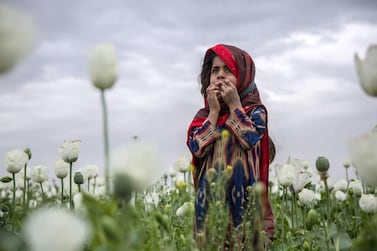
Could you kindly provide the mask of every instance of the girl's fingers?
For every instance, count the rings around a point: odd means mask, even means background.
[[[229,86],[230,84],[228,80],[225,80],[223,81],[224,85]]]

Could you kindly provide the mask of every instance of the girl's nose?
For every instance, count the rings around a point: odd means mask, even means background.
[[[223,70],[219,70],[217,77],[219,79],[223,79],[224,77],[224,71]]]

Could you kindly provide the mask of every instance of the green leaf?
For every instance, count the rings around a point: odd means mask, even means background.
[[[12,177],[6,176],[2,177],[1,177],[0,181],[4,183],[8,183],[12,181],[13,180]]]
[[[290,214],[286,213],[284,213],[284,216],[288,224],[289,228],[292,228],[292,223]]]
[[[347,250],[352,246],[352,241],[349,236],[345,231],[339,231],[337,235],[336,235],[334,239],[334,243],[336,251]]]
[[[327,228],[328,233],[328,237],[329,239],[333,237],[337,234],[338,234],[338,230],[337,226],[333,223],[330,223]]]

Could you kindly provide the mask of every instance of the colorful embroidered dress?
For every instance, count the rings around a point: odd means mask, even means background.
[[[237,88],[244,111],[237,109],[231,113],[225,109],[220,115],[216,125],[207,120],[209,108],[205,99],[205,106],[197,113],[189,127],[187,137],[187,144],[193,156],[194,169],[193,174],[196,193],[195,209],[196,213],[196,230],[203,229],[208,206],[207,197],[208,190],[207,171],[212,168],[221,169],[231,166],[232,170],[226,185],[226,202],[228,203],[234,226],[238,226],[242,222],[243,210],[246,198],[246,187],[252,185],[257,181],[261,181],[267,188],[268,180],[269,154],[267,118],[267,111],[261,102],[258,91],[254,82],[254,64],[250,56],[244,51],[230,45],[217,45],[207,50],[206,57],[211,49],[219,56],[237,78],[238,82]],[[264,227],[266,232],[272,235],[274,230],[272,209],[266,193],[263,204]]]

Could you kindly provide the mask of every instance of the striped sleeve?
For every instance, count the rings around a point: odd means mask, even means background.
[[[213,145],[212,143],[219,137],[220,133],[218,129],[216,129],[216,127],[212,125],[210,121],[206,120],[204,123],[201,127],[193,127],[189,133],[188,145],[190,150],[194,156],[199,157],[199,158],[204,156],[212,149]]]
[[[228,129],[235,135],[238,141],[243,148],[247,150],[252,148],[263,136],[266,128],[266,110],[262,107],[257,107],[249,112],[249,114],[245,114],[244,112],[237,108],[234,112],[233,111],[225,124]]]

